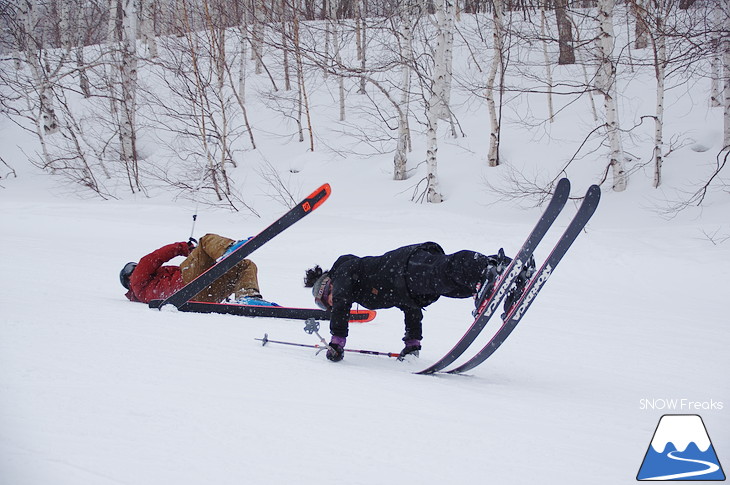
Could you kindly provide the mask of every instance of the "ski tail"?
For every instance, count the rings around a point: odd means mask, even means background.
[[[525,265],[527,265],[535,249],[562,211],[570,195],[570,181],[566,178],[562,178],[557,184],[551,200],[530,234],[510,264],[500,276],[489,293],[482,296],[481,300],[476,303],[477,309],[475,320],[467,331],[452,349],[441,359],[429,367],[417,373],[420,374],[432,374],[445,368],[458,359],[477,338],[499,306]]]
[[[470,370],[482,363],[496,351],[511,333],[534,301],[537,295],[578,236],[589,221],[596,209],[600,200],[600,188],[596,185],[592,185],[588,190],[580,208],[543,264],[535,273],[525,287],[522,293],[505,315],[501,327],[484,347],[473,357],[463,364],[447,372],[453,374],[463,373]]]
[[[159,307],[170,304],[178,308],[190,300],[196,295],[222,276],[254,251],[322,205],[329,197],[331,193],[331,188],[329,184],[325,183],[311,194],[257,235],[247,241],[226,257],[162,302]]]

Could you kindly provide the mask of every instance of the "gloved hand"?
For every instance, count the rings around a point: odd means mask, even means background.
[[[344,347],[346,342],[345,338],[336,336],[332,336],[326,355],[327,359],[333,362],[341,361],[344,357]]]
[[[421,344],[420,340],[412,339],[408,339],[410,340],[405,340],[405,346],[399,355],[397,359],[403,361],[406,355],[412,355],[418,358],[421,348]]]
[[[187,243],[189,251],[190,251],[194,250],[197,245],[197,240],[192,237],[190,237]]]

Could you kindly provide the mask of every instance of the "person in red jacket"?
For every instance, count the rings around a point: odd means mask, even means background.
[[[200,239],[200,243],[196,246],[194,240],[187,242],[178,242],[166,245],[141,258],[138,263],[128,262],[120,272],[120,282],[128,290],[125,296],[131,301],[147,303],[155,299],[166,299],[212,266],[221,258],[245,241],[237,241],[214,234],[207,234]],[[191,300],[209,302],[222,302],[234,294],[237,302],[245,304],[271,305],[262,298],[257,277],[257,266],[250,259],[244,259],[211,285],[196,295]],[[178,256],[187,257],[179,266],[164,264]]]

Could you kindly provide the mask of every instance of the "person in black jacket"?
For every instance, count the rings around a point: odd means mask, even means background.
[[[369,309],[398,307],[404,314],[405,326],[404,344],[400,359],[409,354],[417,355],[421,348],[423,308],[435,302],[441,296],[456,298],[466,298],[474,296],[481,285],[503,270],[511,261],[501,250],[499,255],[488,256],[472,251],[464,250],[448,255],[436,242],[424,242],[395,249],[380,256],[359,257],[352,255],[344,255],[339,257],[329,271],[323,271],[319,265],[306,271],[305,286],[311,287],[315,301],[320,308],[331,310],[330,326],[331,340],[326,356],[331,361],[342,361],[348,330],[349,312],[355,302]]]

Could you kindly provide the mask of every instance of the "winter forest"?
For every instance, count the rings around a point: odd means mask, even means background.
[[[713,153],[715,168],[698,175],[682,204],[699,203],[728,160],[730,135],[730,5],[722,0],[491,0],[403,1],[357,0],[316,2],[312,0],[16,0],[2,2],[1,115],[35,137],[26,160],[0,160],[0,183],[15,176],[17,165],[30,163],[78,188],[80,192],[107,199],[164,190],[236,210],[252,210],[231,175],[257,147],[262,132],[309,152],[333,150],[340,157],[391,156],[393,180],[414,179],[413,200],[440,203],[444,198],[439,181],[439,145],[465,137],[489,139],[483,152],[475,154],[489,168],[503,164],[503,140],[518,129],[550,138],[557,127],[571,134],[560,172],[578,160],[589,165],[596,183],[621,193],[636,172],[647,173],[650,185],[661,188],[664,159],[680,148],[694,142],[698,151],[707,150],[700,142],[665,128],[674,115],[664,99],[671,92],[724,114],[723,147]],[[511,196],[541,195],[545,182],[514,167],[509,176]],[[270,164],[260,164],[254,170],[286,200],[287,188],[281,173]],[[623,93],[638,84],[656,97],[635,108]],[[491,123],[467,128],[464,120],[476,111]],[[314,97],[323,93],[339,109],[323,111]],[[343,142],[334,150],[329,142],[334,137]],[[578,112],[582,122],[576,126],[572,113]]]

